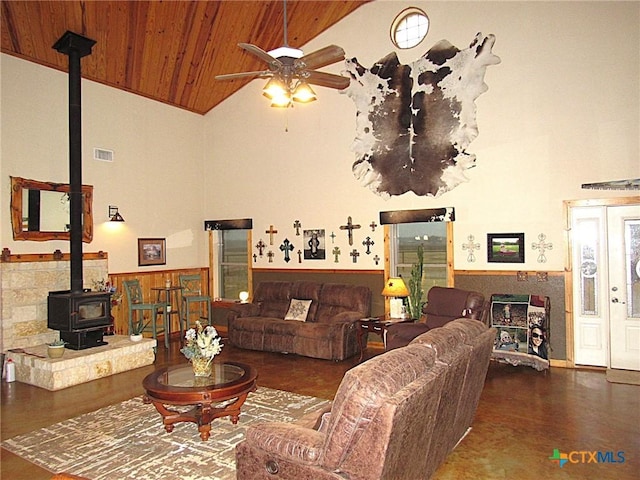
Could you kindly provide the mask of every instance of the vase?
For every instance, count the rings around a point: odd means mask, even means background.
[[[194,374],[197,377],[207,377],[211,375],[212,367],[212,362],[209,358],[204,357],[200,358],[193,358],[191,361]]]

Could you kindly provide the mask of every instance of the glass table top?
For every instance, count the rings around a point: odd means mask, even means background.
[[[212,374],[208,377],[195,377],[191,364],[180,366],[171,367],[157,378],[157,384],[174,387],[187,387],[220,386],[233,382],[241,378],[245,375],[245,370],[239,366],[230,364],[214,362],[212,366]]]

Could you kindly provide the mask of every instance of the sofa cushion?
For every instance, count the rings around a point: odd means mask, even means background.
[[[307,318],[312,301],[313,300],[309,300],[291,299],[289,308],[284,318],[285,320],[289,320],[305,322]]]
[[[257,287],[254,293],[253,302],[260,305],[260,311],[259,316],[264,317],[273,317],[283,319],[289,307],[291,296],[291,291],[293,286],[293,282],[262,282]]]
[[[316,316],[315,321],[321,323],[331,322],[335,316],[340,313],[349,311],[354,312],[361,318],[367,317],[370,313],[371,291],[368,287],[352,285],[328,284],[323,284],[320,294],[320,300]]]
[[[292,285],[291,294],[291,298],[306,300],[312,300],[306,321],[311,322],[315,321],[320,300],[320,295],[322,284],[314,282],[310,282],[300,281],[301,282],[296,282]]]

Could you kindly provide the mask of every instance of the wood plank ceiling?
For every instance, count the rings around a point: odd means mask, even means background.
[[[252,43],[267,51],[283,45],[283,0],[239,1],[12,1],[2,0],[1,52],[67,72],[68,57],[55,51],[52,46],[67,29],[97,41],[91,55],[82,59],[82,74],[85,78],[201,114],[205,114],[252,79],[246,78],[230,81],[215,81],[217,74],[264,70],[265,64],[236,45],[240,42]],[[325,1],[287,0],[288,44],[299,48],[369,0]]]

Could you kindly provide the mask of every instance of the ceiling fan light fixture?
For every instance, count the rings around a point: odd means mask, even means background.
[[[292,100],[302,103],[309,103],[317,100],[317,96],[313,90],[307,82],[299,81],[297,85],[293,92],[292,96]]]

